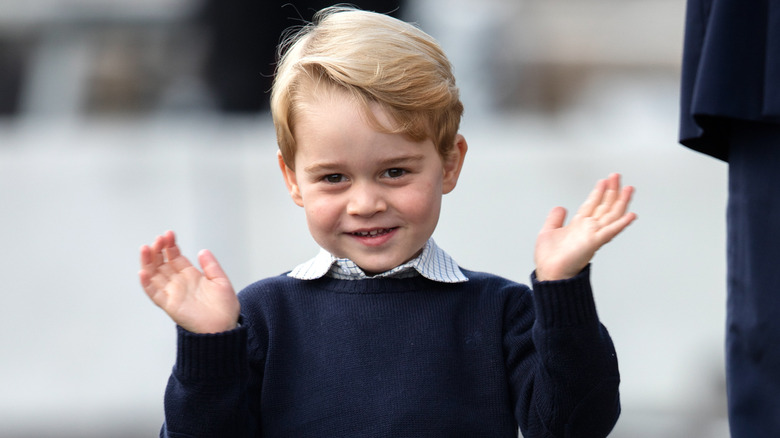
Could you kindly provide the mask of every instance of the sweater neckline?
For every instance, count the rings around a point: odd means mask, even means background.
[[[312,280],[299,280],[305,282],[309,282],[313,285],[319,288],[339,293],[356,294],[404,293],[424,290],[428,291],[452,284],[448,283],[442,283],[427,279],[421,276],[416,276],[409,278],[395,278],[391,277],[383,278],[372,278],[353,280],[345,280],[328,277],[323,277]]]

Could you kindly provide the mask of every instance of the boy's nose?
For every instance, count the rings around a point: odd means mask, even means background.
[[[368,184],[360,184],[355,186],[350,190],[349,199],[347,206],[347,213],[351,215],[364,216],[370,216],[388,209],[381,190]]]

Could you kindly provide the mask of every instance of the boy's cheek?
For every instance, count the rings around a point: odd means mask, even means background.
[[[337,208],[334,203],[321,200],[310,201],[305,204],[305,213],[309,221],[312,223],[322,224],[331,221],[333,216],[337,213]]]

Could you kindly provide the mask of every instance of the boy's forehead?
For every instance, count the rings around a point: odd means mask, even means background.
[[[338,168],[346,166],[362,166],[393,167],[402,165],[410,165],[431,156],[438,156],[438,151],[431,140],[415,141],[402,134],[395,134],[377,131],[367,127],[352,131],[342,126],[343,130],[334,127],[323,127],[322,132],[314,133],[302,137],[298,144],[295,159],[296,167],[312,172]]]
[[[336,85],[318,87],[301,97],[299,108],[295,116],[296,136],[306,137],[311,135],[315,135],[330,124],[346,120],[353,126],[359,125],[368,127],[372,130],[385,133],[398,132],[397,124],[385,106],[375,101],[367,99],[360,99],[350,92]]]
[[[380,162],[386,162],[421,159],[430,154],[439,153],[431,140],[415,141],[400,134],[377,133],[377,137],[357,138],[352,141],[349,137],[337,138],[333,141],[331,136],[314,137],[319,141],[307,141],[299,142],[296,158],[300,158],[309,162],[324,163],[351,160],[357,160]]]

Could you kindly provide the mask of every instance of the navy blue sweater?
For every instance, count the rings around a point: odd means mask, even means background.
[[[193,334],[179,328],[177,360],[166,391],[164,437],[425,437],[516,437],[519,426],[525,437],[606,437],[619,416],[619,375],[614,348],[606,330],[597,319],[587,268],[574,279],[554,282],[533,282],[534,293],[528,287],[494,275],[463,270],[470,281],[456,284],[437,283],[423,278],[345,281],[328,278],[304,281],[282,275],[257,282],[238,294],[242,307],[241,326],[230,332],[207,335]]]

